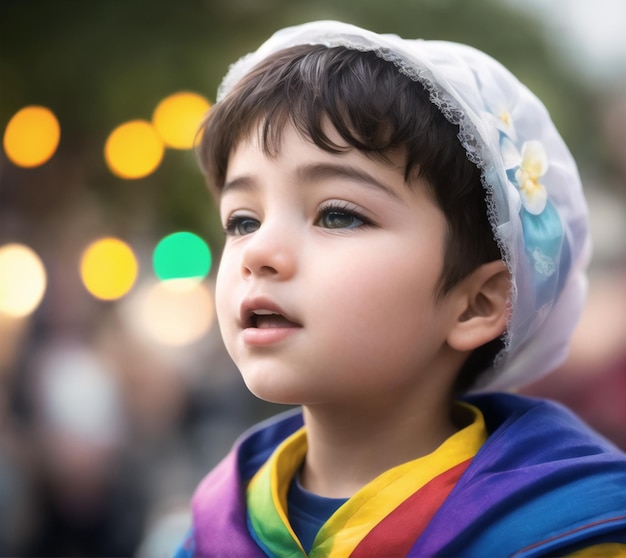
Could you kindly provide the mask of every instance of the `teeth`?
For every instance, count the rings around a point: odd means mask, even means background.
[[[258,310],[254,310],[253,313],[255,315],[278,315],[277,313],[270,310],[260,309]]]

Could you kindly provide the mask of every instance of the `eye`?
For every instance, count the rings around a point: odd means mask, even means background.
[[[248,216],[236,215],[237,214],[230,216],[224,228],[225,234],[233,236],[241,236],[250,234],[259,229],[260,223],[258,220]]]
[[[366,219],[357,211],[351,207],[344,205],[334,204],[322,208],[317,218],[316,225],[324,228],[333,229],[351,229],[371,224],[367,219]]]

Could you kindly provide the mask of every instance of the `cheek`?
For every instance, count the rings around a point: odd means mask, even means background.
[[[370,340],[384,336],[392,346],[396,338],[399,342],[404,335],[414,336],[431,322],[434,314],[433,295],[438,276],[438,267],[436,262],[431,266],[412,261],[407,261],[406,258],[382,257],[376,258],[372,256],[369,264],[341,268],[324,278],[325,290],[328,295],[327,301],[323,303],[333,315],[329,321],[337,338],[354,339],[356,343],[366,343]]]

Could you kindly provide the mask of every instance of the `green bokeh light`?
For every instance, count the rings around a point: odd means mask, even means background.
[[[155,273],[160,280],[196,278],[201,279],[207,276],[210,270],[212,262],[211,252],[206,242],[196,235],[189,232],[177,232],[164,237],[157,245],[153,254],[153,265]]]

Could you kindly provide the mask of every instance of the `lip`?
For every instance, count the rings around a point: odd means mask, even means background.
[[[289,314],[279,305],[269,298],[261,296],[245,298],[240,307],[240,326],[242,330],[242,337],[245,344],[256,346],[265,346],[278,343],[286,339],[301,330],[302,326],[299,321]],[[282,316],[288,321],[293,323],[293,327],[274,327],[258,328],[253,326],[252,319],[254,312],[260,310],[273,312]]]

